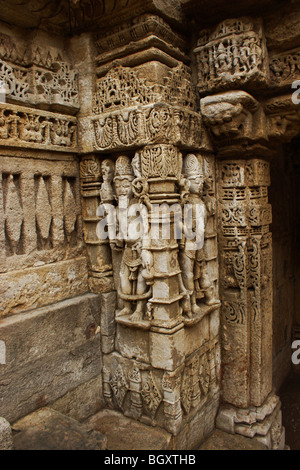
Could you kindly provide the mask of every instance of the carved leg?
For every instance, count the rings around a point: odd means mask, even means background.
[[[132,321],[139,321],[143,320],[143,316],[145,312],[147,301],[143,300],[138,300],[136,309],[131,318]],[[137,283],[137,296],[141,295],[145,293],[147,288],[145,280],[142,275],[141,271],[138,276]]]
[[[129,279],[130,272],[128,266],[124,263],[122,261],[120,272],[120,282],[121,292],[126,295],[130,295],[131,293],[131,283]],[[124,299],[123,304],[124,306],[117,316],[121,316],[130,315],[132,310],[131,309],[131,302],[126,300],[126,302]]]

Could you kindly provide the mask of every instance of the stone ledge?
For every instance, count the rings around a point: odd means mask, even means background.
[[[13,445],[11,428],[9,423],[8,422],[8,421],[3,418],[0,418],[0,451],[5,450],[13,450]]]
[[[268,450],[268,448],[254,439],[252,439],[237,435],[233,435],[219,430],[215,430],[210,436],[209,438],[205,440],[198,450]]]
[[[95,431],[91,431],[77,421],[58,412],[47,408],[43,408],[38,411],[31,414],[22,419],[13,425],[14,436],[13,437],[15,450],[105,450],[107,440],[103,435]]]
[[[122,414],[115,411],[104,409],[85,422],[88,428],[99,431],[107,437],[107,446],[108,450],[170,450],[172,449],[171,445],[172,437],[168,432],[160,428],[151,427],[124,416]]]

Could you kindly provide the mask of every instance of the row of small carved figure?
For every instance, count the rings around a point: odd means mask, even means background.
[[[262,59],[262,51],[260,42],[258,38],[253,37],[251,38],[245,38],[237,42],[234,38],[224,40],[219,43],[210,46],[206,46],[200,51],[198,56],[199,72],[199,78],[205,81],[212,80],[225,73],[229,73],[234,75],[242,73],[247,74],[252,71],[256,71],[261,69]]]
[[[73,147],[76,143],[76,128],[75,121],[71,121],[68,119],[42,116],[37,114],[20,112],[15,112],[8,109],[0,111],[0,139],[12,139],[26,142],[37,143],[47,145],[55,145],[67,147]]]

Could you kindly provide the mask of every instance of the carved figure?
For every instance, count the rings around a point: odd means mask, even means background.
[[[125,156],[120,156],[117,160],[114,181],[116,195],[118,202],[118,231],[117,240],[112,244],[119,249],[123,247],[123,251],[120,272],[120,297],[123,301],[124,306],[117,316],[131,315],[131,321],[141,321],[146,308],[147,298],[147,286],[146,281],[143,275],[144,271],[142,256],[143,240],[131,233],[123,233],[124,229],[130,226],[131,221],[130,212],[130,208],[133,204],[137,204],[138,200],[133,197],[132,183],[134,179],[133,169],[129,158]],[[136,309],[132,315],[132,305],[136,301]],[[148,262],[145,267],[147,272]]]
[[[204,244],[204,233],[207,217],[207,209],[201,197],[203,192],[203,175],[198,158],[193,154],[189,154],[184,158],[183,169],[183,176],[188,180],[189,193],[185,199],[188,209],[185,213],[185,217],[189,219],[184,221],[184,226],[185,232],[180,246],[179,261],[182,273],[182,277],[183,285],[190,298],[190,312],[195,315],[201,315],[201,309],[197,303],[197,298],[205,297],[205,304],[210,305],[217,303],[214,293],[214,287],[209,278],[206,267],[206,263],[203,250]],[[186,236],[191,231],[203,241],[196,244]],[[191,226],[187,227],[187,221],[191,221]],[[186,305],[183,309],[190,315],[187,311]],[[203,231],[203,233],[199,233],[199,229]],[[199,218],[199,214],[202,219],[200,222]]]
[[[114,193],[113,191],[112,184],[114,176],[114,163],[112,160],[106,159],[101,163],[101,173],[102,171],[103,182],[101,186],[100,191],[101,202],[103,203],[110,202],[114,201]]]

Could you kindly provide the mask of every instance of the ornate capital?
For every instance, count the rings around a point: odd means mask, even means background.
[[[249,94],[243,91],[231,91],[224,93],[206,97],[200,100],[202,117],[204,122],[210,130],[216,144],[221,148],[243,143],[252,144],[258,141],[266,141],[267,137],[264,112],[259,103]]]

